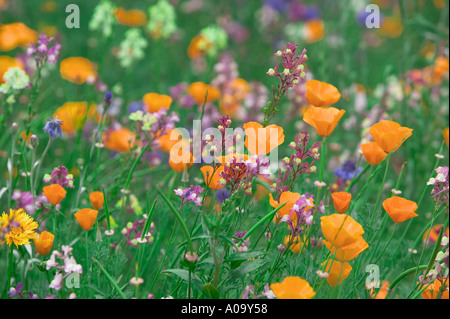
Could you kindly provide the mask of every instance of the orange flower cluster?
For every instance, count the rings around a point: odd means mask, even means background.
[[[114,14],[119,24],[128,26],[133,27],[139,27],[145,25],[147,21],[147,17],[145,13],[143,11],[136,9],[128,10],[128,11],[123,8],[119,7],[120,8],[117,8]]]
[[[63,132],[70,134],[75,132],[82,128],[87,118],[98,119],[97,109],[97,105],[91,104],[88,108],[88,103],[84,101],[82,102],[66,102],[60,107],[56,110],[53,116],[54,117],[58,116],[58,119],[62,120],[61,128]]]
[[[23,69],[23,63],[19,60],[18,59],[7,56],[0,56],[0,84],[4,83],[3,75],[7,72],[9,68],[15,67],[19,67]]]
[[[321,217],[321,224],[322,232],[326,240],[323,240],[324,245],[330,250],[332,254],[335,254],[336,259],[340,261],[348,261],[352,260],[369,247],[369,246],[362,236],[364,233],[363,227],[350,216],[342,214],[333,214],[333,215]]]
[[[144,95],[143,100],[144,103],[146,108],[146,111],[152,113],[158,112],[161,108],[166,108],[167,110],[170,106],[172,102],[172,98],[169,96],[156,93],[148,93]]]
[[[283,128],[274,124],[264,127],[260,124],[256,122],[248,122],[243,125],[245,132],[245,146],[249,152],[253,155],[266,155],[272,151],[275,148],[282,144],[284,141],[285,136],[283,132]],[[276,135],[272,137],[275,132]]]
[[[202,82],[193,82],[189,87],[187,91],[194,99],[199,105],[201,105],[206,102],[206,103],[214,101],[220,98],[220,92],[217,88]]]

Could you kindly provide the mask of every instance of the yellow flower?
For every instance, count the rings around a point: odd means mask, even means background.
[[[4,240],[10,247],[13,242],[17,246],[22,245],[30,244],[30,239],[35,239],[35,234],[34,230],[39,226],[23,209],[19,209],[15,210],[10,209],[9,215],[4,212],[1,217],[0,222],[1,229],[8,229],[4,236]]]

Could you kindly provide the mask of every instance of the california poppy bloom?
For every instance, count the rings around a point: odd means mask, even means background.
[[[388,281],[384,281],[381,288],[380,288],[378,292],[374,297],[372,292],[371,294],[372,298],[375,299],[385,299],[388,293],[390,284]]]
[[[43,187],[43,194],[49,201],[52,205],[56,205],[60,203],[63,199],[65,196],[67,192],[63,187],[58,184],[54,184],[47,186]]]
[[[399,124],[393,121],[383,120],[373,125],[369,130],[369,132],[381,149],[387,153],[395,151],[402,145],[404,141],[412,135],[413,129],[403,127]]]
[[[85,58],[81,57],[70,57],[61,61],[60,66],[60,73],[62,78],[76,84],[82,84],[86,82],[93,83],[97,77],[97,66],[89,60]]]
[[[356,241],[349,245],[337,248],[334,244],[332,248],[331,242],[324,240],[322,241],[326,247],[334,255],[335,253],[335,258],[340,261],[350,261],[354,259],[365,250],[369,247],[368,243],[364,239],[362,236],[359,236]]]
[[[341,214],[346,212],[350,204],[352,196],[350,193],[344,192],[335,192],[330,196],[332,196],[334,207],[338,213],[342,213]]]
[[[285,236],[283,244],[286,248],[290,249],[293,253],[298,254],[299,254],[303,246],[303,244],[306,238],[306,236],[303,236],[303,240],[301,240],[299,236],[297,236],[294,238],[292,238],[292,235],[288,235],[290,236]]]
[[[325,238],[335,247],[339,248],[347,246],[354,243],[361,238],[359,237],[364,234],[364,230],[361,225],[354,220],[351,216],[342,214],[331,214],[333,215],[325,216],[321,217],[321,226],[322,232]]]
[[[448,127],[444,129],[442,133],[445,141],[448,147],[449,145],[449,127]]]
[[[448,279],[442,279],[442,281],[436,279],[433,283],[429,285],[421,295],[423,299],[449,299],[449,283]]]
[[[34,243],[37,251],[40,255],[44,256],[48,254],[51,250],[53,245],[54,239],[54,235],[47,231],[45,231],[41,233],[36,235],[36,238],[34,238]]]
[[[177,144],[181,147],[184,148],[189,147],[189,142],[187,139],[183,139],[182,136],[183,136],[181,132],[176,129],[172,129],[174,130],[166,130],[166,134],[159,136],[156,140],[160,149],[165,152],[170,152],[173,146]]]
[[[226,184],[220,184],[219,182],[221,179],[220,174],[223,170],[224,168],[221,164],[214,172],[214,168],[211,166],[207,165],[200,168],[201,171],[203,175],[206,185],[210,188],[216,190],[223,188]]]
[[[62,121],[61,128],[63,132],[68,134],[73,133],[82,128],[87,118],[95,118],[97,114],[97,106],[94,104],[88,107],[88,103],[84,101],[82,102],[67,102],[57,109],[52,117],[57,117]]]
[[[367,142],[369,143],[361,144],[362,153],[367,162],[372,165],[377,165],[381,163],[387,155],[379,145],[375,142]]]
[[[296,276],[289,276],[284,279],[282,283],[275,283],[270,285],[270,288],[278,299],[310,299],[314,297],[315,293],[313,289],[306,280]]]
[[[88,208],[84,208],[76,212],[74,215],[77,221],[83,229],[87,231],[91,229],[95,222],[98,214],[98,211],[93,209]]]
[[[128,11],[123,8],[119,7],[120,8],[117,8],[114,14],[119,24],[128,26],[133,27],[138,27],[142,26],[146,24],[147,18],[146,14],[142,11],[137,9],[133,9]]]
[[[377,30],[381,35],[386,36],[390,38],[396,38],[400,36],[403,32],[404,28],[400,19],[401,18],[393,17],[384,17],[383,21],[380,26]]]
[[[103,142],[105,147],[109,149],[113,150],[117,152],[127,152],[134,146],[136,137],[134,133],[133,133],[125,127],[121,127],[120,129],[105,133],[103,137]]]
[[[274,200],[272,194],[269,194],[269,201],[271,206],[275,209],[284,203],[287,203],[282,208],[277,211],[277,213],[274,218],[274,222],[277,223],[280,221],[283,216],[288,215],[289,217],[290,211],[291,209],[296,202],[296,201],[300,199],[300,194],[287,191],[282,193],[278,202]]]
[[[343,280],[347,278],[349,275],[352,269],[351,265],[347,262],[341,262],[336,260],[332,261],[333,260],[328,260],[325,267],[325,271],[329,274],[327,278],[326,279],[330,286],[334,287],[341,284]],[[324,266],[325,262],[321,264]]]
[[[341,95],[337,88],[332,85],[328,83],[315,80],[311,80],[305,83],[306,91],[305,96],[308,102],[312,105],[317,107],[328,106],[337,103],[341,97]]]
[[[0,25],[0,51],[9,51],[14,49],[17,47],[30,45],[31,42],[36,42],[38,37],[37,32],[27,27],[24,23],[20,22],[15,23]]]
[[[275,148],[282,144],[284,141],[285,136],[283,132],[283,128],[279,126],[272,124],[264,128],[260,123],[254,122],[248,122],[243,125],[246,135],[245,140],[245,146],[252,155],[265,155],[271,152]]]
[[[193,82],[189,87],[187,91],[194,99],[197,103],[201,105],[205,103],[205,99],[206,97],[206,103],[211,102],[220,98],[220,92],[217,88],[202,82]]]
[[[188,47],[187,53],[189,57],[189,58],[194,59],[199,58],[204,56],[212,46],[213,44],[207,39],[204,36],[200,35],[196,35],[191,41]]]
[[[161,108],[166,108],[167,110],[170,106],[172,102],[172,98],[169,96],[156,93],[148,93],[143,96],[143,101],[146,107],[146,111],[152,113],[158,112]]]
[[[0,84],[4,83],[3,75],[7,72],[9,68],[16,67],[21,67],[19,68],[23,69],[23,64],[20,60],[7,56],[0,56]]]
[[[433,226],[430,232],[426,231],[423,236],[423,243],[424,245],[428,245],[436,243],[440,234],[441,230],[443,230],[444,225],[440,224],[438,224]],[[443,236],[448,237],[449,237],[449,227],[447,227],[444,232]]]
[[[384,208],[391,218],[395,223],[400,223],[405,221],[411,218],[419,216],[415,212],[418,208],[417,204],[413,201],[408,200],[397,196],[392,197],[387,199],[382,203]]]
[[[169,166],[176,172],[182,172],[186,170],[193,165],[194,159],[193,155],[190,151],[184,150],[181,148],[176,151],[177,150],[171,150],[169,158]]]
[[[303,118],[304,121],[315,128],[318,134],[322,137],[326,137],[330,135],[345,112],[345,110],[339,110],[333,107],[325,108],[312,107],[307,110],[304,115]]]
[[[92,206],[97,210],[100,210],[104,203],[104,196],[102,192],[98,191],[94,191],[89,194],[89,198]]]
[[[306,43],[314,43],[319,41],[324,38],[325,31],[324,24],[322,20],[318,19],[314,19],[306,22],[304,28],[304,39]]]

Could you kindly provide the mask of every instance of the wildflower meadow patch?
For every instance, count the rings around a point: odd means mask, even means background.
[[[2,299],[143,299],[190,299],[172,310],[181,315],[252,314],[274,318],[276,299],[449,299],[449,4],[447,0],[341,0],[216,0],[87,1],[51,0],[0,0],[0,295]],[[229,303],[214,304],[204,299],[226,299]],[[285,309],[294,311],[296,306],[288,303]]]

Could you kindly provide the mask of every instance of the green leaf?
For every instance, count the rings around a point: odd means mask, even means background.
[[[220,299],[220,294],[218,290],[211,284],[205,284],[202,289],[206,296],[210,299]]]
[[[166,270],[162,273],[170,273],[174,274],[183,280],[187,282],[189,281],[189,271],[184,269],[170,269]],[[192,284],[196,285],[201,286],[202,282],[201,280],[195,273],[191,272],[191,280]]]
[[[247,274],[251,272],[255,271],[267,263],[262,259],[254,259],[256,260],[251,260],[243,262],[240,266],[229,273],[229,277],[228,280],[235,280],[243,277]]]
[[[238,261],[243,260],[245,261],[246,260],[258,257],[263,255],[266,253],[263,251],[247,251],[245,252],[238,252],[230,255],[225,261],[226,262]]]

